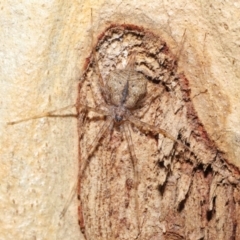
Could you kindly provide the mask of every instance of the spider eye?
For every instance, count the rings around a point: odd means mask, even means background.
[[[117,122],[121,122],[123,119],[124,118],[120,115],[116,115],[115,118],[116,123]]]

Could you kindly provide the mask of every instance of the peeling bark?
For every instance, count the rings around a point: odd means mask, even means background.
[[[6,240],[85,239],[79,230],[78,214],[82,229],[86,227],[86,234],[99,238],[100,233],[121,238],[130,239],[138,234],[134,194],[135,190],[133,168],[126,142],[119,129],[115,129],[111,138],[106,137],[102,139],[92,157],[80,197],[82,203],[77,212],[78,197],[71,195],[76,184],[79,165],[78,158],[78,124],[76,119],[64,118],[51,118],[33,119],[10,127],[7,123],[42,114],[75,104],[78,92],[78,82],[83,73],[82,68],[85,59],[91,51],[92,46],[91,42],[111,25],[132,24],[147,29],[166,43],[172,53],[173,61],[178,60],[177,89],[163,85],[160,81],[152,81],[152,75],[148,78],[151,93],[162,89],[163,93],[140,118],[154,125],[165,129],[184,144],[190,144],[191,151],[167,138],[142,131],[135,126],[131,132],[140,170],[140,184],[137,191],[140,209],[139,214],[141,234],[138,239],[164,239],[239,239],[240,233],[239,227],[240,203],[238,168],[240,167],[239,154],[240,85],[239,36],[239,7],[237,2],[225,1],[151,1],[106,1],[47,1],[43,2],[15,1],[1,1],[0,88],[0,160],[1,164],[0,175],[1,187],[0,238]],[[87,133],[89,141],[94,137],[99,124],[106,121],[99,116],[89,115],[85,126],[86,130],[92,128],[92,136]],[[154,71],[154,65],[150,72],[145,68],[139,69],[145,76]],[[189,128],[178,134],[180,127],[187,124]],[[102,73],[108,74],[109,66],[103,66]],[[126,57],[116,55],[116,60],[120,62]],[[170,112],[174,109],[179,109],[176,117]],[[181,111],[185,117],[178,122]],[[87,91],[90,95],[87,99],[90,105],[92,95]],[[71,113],[59,111],[59,114]]]
[[[166,43],[158,36],[145,29],[130,25],[110,26],[100,37],[96,46],[96,54],[92,55],[87,65],[86,71],[80,82],[79,100],[80,116],[79,126],[80,140],[80,167],[86,160],[91,143],[101,129],[106,120],[101,114],[95,114],[81,106],[89,105],[95,109],[104,109],[107,103],[99,87],[101,78],[105,86],[108,79],[109,73],[115,69],[125,69],[130,54],[134,51],[135,57],[134,69],[144,75],[148,80],[148,92],[146,97],[152,97],[149,105],[142,104],[141,108],[132,110],[132,114],[140,120],[154,126],[147,129],[143,125],[132,122],[131,136],[136,153],[139,176],[139,186],[132,163],[130,150],[121,125],[102,133],[101,138],[88,159],[89,165],[84,176],[81,180],[79,196],[81,204],[80,224],[84,220],[85,230],[84,234],[86,240],[95,239],[212,239],[237,239],[238,224],[239,220],[235,210],[238,204],[233,199],[234,191],[238,191],[239,185],[239,171],[231,165],[209,137],[194,108],[191,99],[189,83],[183,73],[177,74],[177,59],[172,54]],[[156,138],[157,128],[165,129],[168,135],[160,133]],[[134,200],[136,190],[139,203],[139,208]],[[230,175],[233,181],[229,181]]]

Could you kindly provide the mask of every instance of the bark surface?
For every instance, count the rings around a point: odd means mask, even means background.
[[[150,4],[145,1],[87,1],[50,1],[35,3],[12,1],[1,1],[1,32],[0,57],[1,61],[0,82],[0,106],[1,110],[0,131],[0,191],[1,195],[0,210],[0,239],[83,239],[78,222],[79,215],[83,216],[87,240],[100,238],[103,233],[110,238],[131,239],[141,232],[138,239],[238,239],[239,233],[239,148],[239,118],[240,67],[238,39],[240,26],[239,20],[239,8],[238,3],[213,1],[154,1]],[[86,69],[85,63],[93,48],[103,37],[102,33],[113,24],[139,26],[135,31],[148,31],[165,43],[172,57],[170,61],[178,61],[177,65],[170,65],[174,74],[169,77],[171,83],[162,84],[164,79],[156,79],[162,74],[151,75],[158,71],[151,60],[156,58],[155,53],[143,57],[148,60],[145,69],[141,63],[141,54],[138,55],[138,70],[148,78],[148,93],[162,91],[162,96],[155,100],[147,113],[138,118],[162,128],[186,144],[190,144],[191,151],[166,138],[142,131],[134,125],[131,131],[134,147],[139,164],[139,186],[137,192],[139,203],[139,212],[135,207],[134,173],[127,143],[119,130],[114,128],[112,138],[104,137],[93,154],[83,182],[80,197],[82,209],[77,210],[79,203],[72,191],[78,182],[79,160],[79,131],[81,119],[71,118],[46,118],[34,119],[14,125],[7,125],[7,122],[27,118],[75,104],[79,93],[78,84]],[[102,47],[103,56],[115,55],[111,64],[99,55],[100,69],[105,79],[110,71],[127,59],[125,52],[119,55],[120,50],[113,47],[107,54]],[[85,125],[87,139],[92,140],[98,128],[105,120],[90,114]],[[86,94],[88,103],[95,104],[90,92],[83,89]],[[125,41],[127,50],[131,48],[128,43],[133,41],[132,36]],[[74,113],[74,109],[56,112],[61,114]],[[177,113],[176,118],[174,114],[175,109],[180,109]],[[111,150],[116,154],[111,157]],[[94,71],[93,76],[99,76]]]

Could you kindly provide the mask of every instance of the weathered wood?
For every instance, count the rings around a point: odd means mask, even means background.
[[[0,82],[0,106],[1,110],[0,131],[0,146],[1,214],[0,239],[84,239],[79,230],[76,195],[69,203],[67,201],[76,182],[78,169],[78,136],[76,119],[58,118],[33,120],[9,127],[6,122],[38,115],[45,112],[62,108],[76,102],[78,81],[83,72],[82,67],[91,50],[92,32],[94,41],[112,23],[137,25],[149,30],[162,38],[178,61],[178,72],[183,71],[191,90],[191,96],[196,112],[209,136],[226,155],[215,160],[216,164],[200,164],[196,167],[183,161],[167,161],[167,157],[171,152],[172,142],[165,139],[162,145],[156,146],[157,139],[142,135],[135,128],[132,133],[140,163],[143,164],[145,159],[163,160],[160,165],[144,165],[139,190],[142,217],[147,222],[149,210],[145,213],[143,208],[146,202],[151,205],[151,199],[160,198],[157,207],[152,207],[150,217],[155,217],[157,223],[161,222],[161,229],[152,229],[156,240],[166,235],[170,239],[178,239],[182,236],[200,240],[203,233],[206,239],[234,239],[234,231],[237,240],[240,233],[238,221],[239,209],[239,190],[233,165],[239,167],[239,136],[238,129],[240,116],[239,107],[239,48],[237,42],[239,37],[238,22],[239,9],[237,4],[203,1],[199,2],[187,1],[154,1],[150,4],[145,1],[102,1],[71,1],[62,3],[57,1],[27,3],[23,1],[2,3],[1,14],[0,57],[1,61]],[[114,174],[115,178],[109,184],[117,183],[116,178],[125,175],[130,176],[124,189],[130,214],[134,215],[133,192],[131,179],[132,167],[128,160],[128,151],[121,142],[121,136],[116,133],[111,141],[113,149],[123,149],[122,162],[115,163],[118,168],[113,173],[104,168],[104,172],[98,172],[99,179]],[[145,121],[157,118],[154,124],[161,125],[161,113],[156,107]],[[121,188],[113,188],[112,209],[118,209],[118,195]],[[103,152],[102,159],[107,161],[108,157],[103,147],[107,145],[103,141],[97,152]],[[167,97],[161,99],[161,106],[167,106]],[[63,208],[67,209],[64,218],[59,218]],[[203,154],[205,160],[204,148],[196,151],[198,155]],[[107,204],[98,214],[110,210]],[[86,193],[90,174],[84,184]],[[226,160],[233,166],[222,167]],[[150,227],[144,230],[143,235],[151,231]],[[189,154],[185,153],[180,155],[183,160]],[[102,195],[109,196],[108,192],[100,191]],[[173,130],[170,121],[167,130]],[[156,191],[156,185],[161,185],[160,189]],[[202,224],[197,227],[195,221]],[[91,8],[94,12],[91,19]],[[176,221],[180,226],[173,225]],[[120,150],[117,156],[120,160]],[[151,189],[146,191],[146,185]],[[192,146],[198,145],[197,141]]]

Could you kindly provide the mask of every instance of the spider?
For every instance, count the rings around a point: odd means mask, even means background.
[[[159,109],[152,110],[151,106],[155,101],[159,101],[163,95],[168,95],[169,90],[174,90],[178,88],[177,78],[174,72],[176,67],[174,58],[168,54],[168,49],[163,41],[158,38],[139,29],[135,29],[130,26],[119,26],[115,27],[110,27],[94,48],[88,65],[79,85],[79,96],[76,104],[77,114],[61,115],[50,112],[26,119],[9,123],[13,124],[30,119],[45,117],[77,117],[79,126],[79,159],[80,157],[78,186],[81,205],[79,208],[79,215],[80,227],[86,239],[91,239],[89,231],[85,231],[85,224],[88,227],[95,224],[91,221],[92,209],[86,205],[87,198],[97,198],[93,193],[86,194],[87,188],[100,194],[105,194],[109,199],[109,195],[107,186],[114,177],[110,176],[109,181],[105,181],[106,189],[103,191],[94,191],[97,190],[92,182],[84,184],[88,175],[93,162],[98,159],[94,156],[97,151],[101,151],[103,157],[104,154],[111,159],[121,159],[123,154],[116,149],[124,149],[124,147],[120,147],[121,142],[125,142],[133,173],[132,179],[128,177],[125,178],[127,195],[125,203],[126,209],[133,205],[136,213],[136,224],[137,228],[136,239],[141,235],[141,227],[144,221],[140,219],[140,208],[138,192],[140,178],[139,161],[135,151],[133,131],[138,131],[144,135],[149,134],[156,137],[160,134],[165,138],[191,152],[190,148],[182,142],[162,128],[147,120],[143,121],[150,111],[154,115],[158,114]],[[116,216],[116,210],[110,207],[109,212],[105,218],[110,221],[109,225],[124,225],[125,229],[134,227],[124,218],[118,217],[117,223],[111,220],[111,216]],[[169,108],[164,115],[174,115],[181,113],[183,108],[181,104],[176,106],[177,111]],[[123,230],[115,226],[114,233],[110,234],[114,239],[118,239],[118,232]],[[177,134],[183,128],[181,124],[176,129]],[[75,186],[70,199],[75,195],[77,186]],[[114,169],[113,164],[118,165],[112,160],[110,171]],[[121,171],[116,167],[114,168],[116,172]],[[120,132],[122,136],[118,137],[117,132]],[[96,131],[93,138],[92,131]],[[105,149],[101,150],[101,143]],[[62,214],[66,211],[67,207],[65,207]],[[134,198],[131,204],[131,196]],[[119,216],[121,209],[119,205]],[[107,203],[100,203],[103,205]]]
[[[145,113],[149,110],[152,103],[159,98],[166,89],[166,87],[152,86],[155,84],[149,84],[147,77],[144,73],[144,65],[141,66],[141,61],[146,61],[145,57],[146,55],[138,44],[141,41],[147,41],[144,36],[139,36],[141,32],[127,31],[123,28],[119,27],[108,30],[102,40],[101,39],[93,50],[92,56],[87,69],[80,83],[79,97],[77,107],[81,118],[79,126],[79,131],[81,159],[79,174],[79,194],[81,200],[82,185],[90,185],[93,183],[83,184],[87,170],[94,159],[94,154],[105,138],[107,142],[102,145],[111,145],[110,141],[113,137],[113,131],[119,130],[126,141],[133,171],[133,180],[132,182],[127,178],[126,183],[128,189],[134,188],[134,197],[137,227],[138,229],[137,237],[141,234],[141,223],[140,219],[138,194],[139,178],[140,173],[138,168],[139,162],[135,152],[135,148],[131,132],[133,127],[138,129],[143,134],[161,135],[191,152],[190,148],[163,129],[153,124],[148,123],[142,120]],[[171,74],[166,77],[166,69],[171,68],[174,62],[166,59],[159,53],[159,57],[162,62],[158,63],[163,69],[157,70],[165,77],[166,85],[171,81]],[[83,205],[80,212],[80,225],[86,239],[91,238],[85,232],[84,225],[85,217],[88,218],[84,213],[92,210],[90,208],[85,210]],[[132,43],[125,47],[125,42],[130,36],[133,38]],[[96,128],[95,124],[97,128],[94,138],[90,137],[92,129]],[[152,65],[154,66],[155,62],[151,62],[152,58],[148,56],[150,62],[148,68]],[[96,124],[93,120],[101,121],[102,124]],[[164,45],[160,45],[159,51],[164,49]],[[113,54],[106,54],[110,48]],[[83,199],[89,198],[86,195]],[[90,100],[90,104],[85,102]],[[151,90],[152,94],[147,91]],[[113,237],[117,238],[117,234]],[[143,38],[143,40],[138,39]]]

